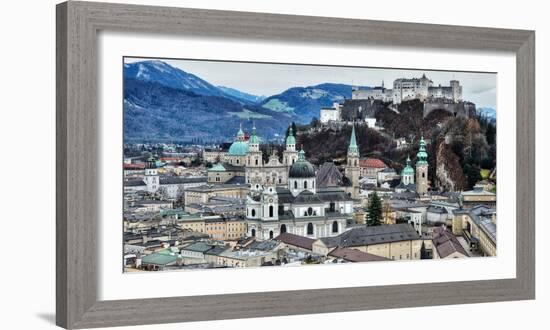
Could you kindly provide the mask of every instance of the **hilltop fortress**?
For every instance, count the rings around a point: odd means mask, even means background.
[[[374,126],[373,118],[376,111],[382,104],[390,103],[389,107],[396,110],[403,101],[420,100],[423,104],[423,116],[425,117],[434,110],[444,110],[456,116],[465,117],[470,117],[475,115],[475,104],[467,101],[463,101],[462,87],[458,80],[451,80],[448,86],[434,86],[432,81],[424,74],[419,78],[400,78],[393,81],[393,88],[386,88],[383,81],[381,85],[370,88],[352,87],[352,96],[351,100],[347,100],[342,104],[335,104],[331,107],[321,109],[320,114],[320,119],[322,123],[327,123],[330,121],[346,121],[351,116],[365,120],[369,126]],[[355,109],[352,111],[346,111],[350,106]]]

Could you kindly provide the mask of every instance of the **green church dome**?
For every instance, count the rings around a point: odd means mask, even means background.
[[[231,144],[228,153],[231,156],[245,156],[248,152],[249,146],[247,142],[245,141],[236,141]]]
[[[411,166],[411,161],[409,157],[407,157],[407,160],[406,165],[402,172],[402,176],[407,175],[414,175],[414,170]]]
[[[245,135],[243,131],[241,126],[238,131],[236,140],[233,142],[229,149],[228,154],[230,156],[244,156],[248,153],[249,147],[248,143],[245,139]]]
[[[292,165],[289,171],[289,178],[308,178],[315,177],[315,169],[312,164],[308,162],[305,158],[305,153],[302,149],[299,153],[298,160]]]

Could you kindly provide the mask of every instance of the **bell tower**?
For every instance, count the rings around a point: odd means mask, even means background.
[[[350,179],[352,183],[351,198],[359,198],[359,177],[360,173],[359,160],[359,150],[357,144],[354,124],[353,126],[347,153],[347,164],[345,170],[346,177]]]
[[[283,150],[283,164],[288,168],[290,168],[298,159],[298,153],[296,150],[296,141],[292,127],[291,125],[289,128],[289,133],[286,139],[286,147],[284,152]]]
[[[428,190],[428,165],[427,158],[426,145],[422,135],[420,142],[419,150],[417,154],[416,169],[416,187],[418,195],[425,195]]]
[[[248,142],[249,148],[248,152],[246,156],[245,173],[245,179],[247,183],[251,185],[252,189],[255,190],[261,189],[263,183],[262,176],[260,169],[264,166],[263,165],[262,153],[260,149],[260,140],[258,136],[257,136],[255,123],[254,122],[251,136]]]

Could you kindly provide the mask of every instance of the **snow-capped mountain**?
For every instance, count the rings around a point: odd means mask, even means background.
[[[194,92],[195,94],[214,96],[225,96],[223,92],[216,87],[204,80],[192,74],[179,69],[159,60],[149,60],[124,64],[124,79],[134,79],[149,82],[154,82],[171,88]]]

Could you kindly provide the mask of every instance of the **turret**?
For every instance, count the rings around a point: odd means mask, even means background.
[[[261,150],[259,148],[260,141],[256,133],[256,127],[254,122],[253,126],[252,133],[249,139],[249,151],[253,152]]]
[[[291,125],[289,128],[289,133],[286,139],[286,150],[289,151],[296,151],[295,145],[296,143],[296,139],[295,139],[292,127]]]
[[[286,139],[286,147],[284,152],[283,153],[283,164],[288,167],[292,166],[297,160],[298,158],[298,153],[296,150],[296,139],[291,125],[289,128],[289,133]]]

